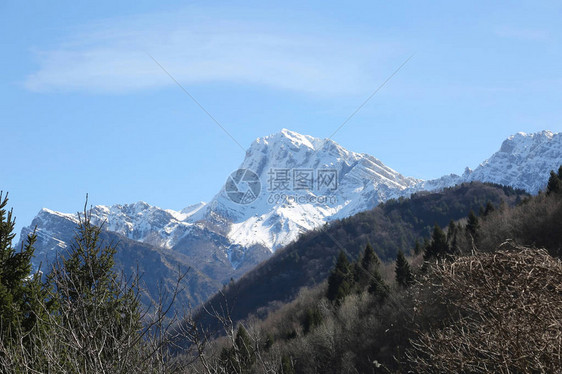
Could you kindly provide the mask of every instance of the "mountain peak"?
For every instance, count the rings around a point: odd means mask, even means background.
[[[541,139],[542,138],[551,139],[558,133],[553,133],[552,131],[548,130],[542,130],[542,131],[534,133],[519,132],[507,138],[507,140],[513,140],[519,138]]]
[[[266,145],[278,148],[288,147],[291,149],[295,149],[303,147],[315,150],[322,146],[326,140],[313,137],[309,135],[304,135],[284,128],[279,132],[263,137],[257,138],[255,142],[251,145],[254,147],[257,145]]]
[[[534,147],[540,144],[544,144],[549,143],[556,137],[561,133],[554,133],[549,130],[543,130],[543,131],[532,133],[519,132],[515,134],[508,137],[501,145],[500,152],[505,153],[514,154],[525,153],[530,147]]]
[[[476,180],[501,184],[523,189],[531,193],[536,193],[544,187],[548,178],[548,170],[557,170],[562,162],[562,133],[554,133],[548,130],[544,130],[536,133],[528,133],[520,132],[509,137],[502,143],[500,150],[482,163],[467,177],[468,181]]]

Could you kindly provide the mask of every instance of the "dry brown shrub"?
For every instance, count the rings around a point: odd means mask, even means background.
[[[421,332],[417,339],[412,342],[412,348],[408,355],[409,360],[415,370],[421,372],[438,372],[503,373],[526,372],[551,373],[562,372],[562,261],[552,257],[544,250],[525,248],[506,242],[494,253],[479,253],[459,258],[452,262],[434,266],[426,276],[425,286],[420,286],[416,306],[423,316],[424,309],[440,308],[447,311],[446,316],[437,326]]]

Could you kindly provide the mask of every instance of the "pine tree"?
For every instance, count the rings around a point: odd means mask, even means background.
[[[423,241],[423,246],[422,246],[424,254],[424,258],[425,258],[425,254],[428,250],[431,244],[431,240],[429,238],[425,237]]]
[[[562,165],[559,170],[558,175],[553,171],[550,172],[550,177],[547,186],[547,194],[561,193],[562,189],[562,178],[560,175],[562,172]]]
[[[252,343],[251,339],[243,325],[240,325],[237,332],[235,340],[235,346],[236,352],[242,373],[250,372],[251,368],[255,361],[255,354]]]
[[[352,275],[350,269],[350,265],[346,255],[343,251],[340,251],[336,264],[328,279],[328,283],[327,298],[331,301],[338,303],[350,293],[351,287]]]
[[[388,286],[382,277],[378,269],[372,273],[372,277],[369,285],[368,292],[375,297],[375,298],[380,304],[388,297],[390,290]]]
[[[454,221],[452,220],[451,220],[448,226],[447,233],[447,240],[449,247],[449,253],[453,254],[458,252],[459,250],[458,240],[457,238],[458,232],[458,228]]]
[[[485,216],[487,216],[494,211],[495,211],[495,208],[493,204],[489,201],[488,201],[485,208],[484,215]]]
[[[374,266],[377,267],[380,265],[380,261],[373,248],[370,243],[367,243],[366,247],[363,254],[361,261],[361,265],[364,270],[370,271]]]
[[[220,357],[222,364],[222,368],[229,373],[251,373],[251,370],[256,358],[254,348],[250,337],[243,325],[240,324],[236,333],[232,347],[228,348],[226,347],[222,349]]]
[[[59,306],[60,326],[74,333],[70,336],[62,334],[60,339],[71,339],[60,343],[69,349],[64,353],[71,357],[70,361],[74,363],[79,362],[81,366],[90,371],[118,372],[127,370],[121,366],[124,361],[131,365],[136,365],[135,359],[141,359],[138,350],[140,346],[140,308],[138,292],[135,283],[131,284],[120,278],[114,270],[114,256],[116,252],[116,246],[104,244],[100,237],[102,229],[94,225],[85,209],[80,221],[70,252],[56,263],[47,278],[54,291]]]
[[[454,221],[452,220],[451,219],[447,228],[447,242],[451,243],[456,236],[457,232],[457,227]]]
[[[447,237],[439,225],[435,224],[433,229],[431,242],[429,244],[426,248],[424,255],[424,260],[427,261],[434,258],[439,259],[443,258],[450,253],[450,248],[447,241]]]
[[[361,255],[360,260],[354,263],[353,268],[354,278],[355,282],[358,287],[358,291],[361,292],[370,282],[372,277],[372,273],[376,272],[380,265],[380,261],[373,248],[370,243],[367,243],[366,247]]]
[[[478,218],[472,210],[470,210],[468,217],[466,228],[466,233],[470,236],[476,241],[476,240],[478,236],[479,224],[479,220]]]
[[[321,324],[322,320],[322,315],[318,309],[316,308],[308,308],[306,311],[303,326],[303,330],[304,334],[308,334],[310,332],[317,326]]]
[[[31,274],[31,259],[33,255],[36,237],[34,233],[28,236],[18,253],[12,246],[12,242],[15,236],[14,229],[15,222],[13,218],[13,210],[7,211],[6,207],[8,203],[8,194],[4,195],[0,191],[0,339],[5,347],[19,344],[23,344],[25,349],[29,351],[30,348],[28,344],[33,334],[44,333],[45,326],[42,319],[49,306],[46,300],[46,292],[41,281],[40,274]]]
[[[401,287],[406,288],[413,282],[413,279],[410,266],[405,257],[403,252],[399,249],[397,256],[395,268],[395,277],[396,281]]]
[[[418,240],[416,240],[414,249],[414,253],[415,255],[419,255],[422,251],[423,250],[422,246]]]
[[[478,216],[483,217],[485,214],[485,210],[484,206],[480,205],[479,209]]]

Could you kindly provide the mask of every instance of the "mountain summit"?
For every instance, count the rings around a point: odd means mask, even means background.
[[[283,129],[280,133],[256,139],[251,145],[239,170],[250,170],[260,182],[260,193],[249,203],[241,204],[231,198],[228,182],[206,207],[205,219],[231,222],[224,232],[232,242],[245,246],[259,244],[274,250],[297,238],[300,233],[313,229],[332,219],[341,218],[369,209],[387,199],[400,196],[402,191],[416,184],[419,180],[403,176],[372,156],[348,151],[330,139],[320,139]]]
[[[538,133],[528,134],[521,132],[511,136],[502,143],[500,150],[478,166],[474,171],[465,176],[465,181],[484,181],[507,185],[525,190],[530,193],[535,194],[545,187],[549,170],[557,170],[562,163],[562,133],[553,133],[547,130]]]
[[[467,167],[462,175],[451,174],[437,179],[420,182],[413,190],[434,190],[455,185],[461,183],[475,181],[487,182],[505,185],[524,190],[530,193],[535,194],[546,186],[549,170],[558,170],[562,162],[562,133],[556,133],[547,130],[529,134],[520,132],[507,138],[502,144],[499,150],[473,170]]]

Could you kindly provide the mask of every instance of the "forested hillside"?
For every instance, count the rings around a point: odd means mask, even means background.
[[[382,261],[393,261],[400,250],[408,253],[414,250],[417,242],[430,237],[434,224],[445,226],[452,220],[456,220],[466,217],[471,210],[478,211],[489,203],[496,207],[515,204],[528,195],[524,192],[502,186],[475,182],[454,187],[435,193],[418,193],[407,199],[392,200],[378,206],[372,210],[360,213],[348,218],[330,223],[321,229],[304,234],[295,242],[278,252],[272,257],[215,296],[206,304],[205,309],[224,310],[227,303],[231,318],[236,321],[254,314],[263,317],[272,303],[291,301],[302,287],[310,287],[322,282],[327,278],[339,252],[343,250],[350,259],[357,259],[367,243],[371,244]],[[201,313],[199,317],[201,323],[214,326],[215,318],[208,318],[208,313]]]
[[[428,373],[461,372],[465,373],[518,372],[555,373],[562,367],[562,264],[560,259],[562,243],[562,167],[558,174],[552,173],[547,190],[537,196],[526,198],[515,206],[488,204],[444,228],[435,224],[420,253],[405,257],[401,251],[390,265],[382,263],[370,245],[363,246],[359,257],[355,260],[341,250],[326,280],[315,287],[301,289],[297,297],[260,319],[249,318],[237,324],[223,318],[226,336],[207,343],[193,369],[206,373],[225,372],[248,373],[388,373],[419,372]],[[392,206],[411,206],[405,201],[379,207],[387,212],[396,212]],[[470,186],[463,186],[443,194],[461,191]]]

